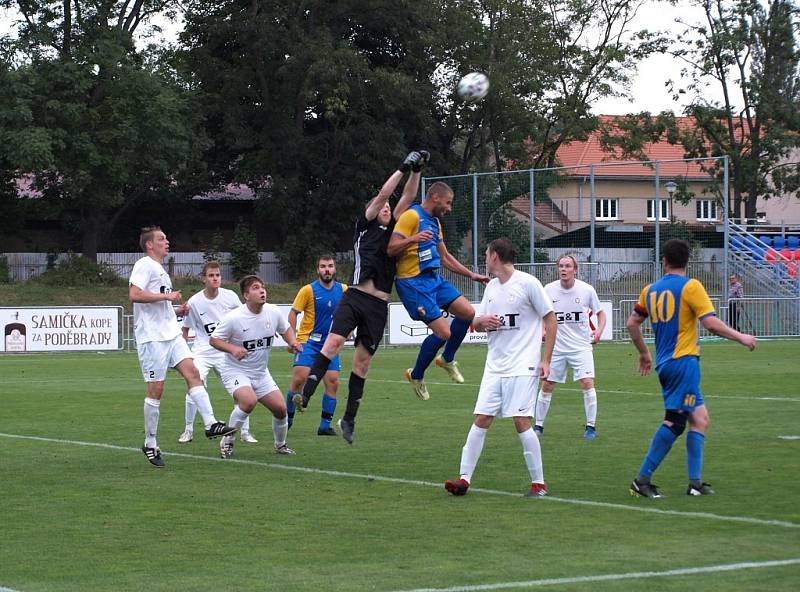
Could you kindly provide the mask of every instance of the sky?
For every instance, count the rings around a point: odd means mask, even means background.
[[[594,114],[617,115],[645,111],[656,114],[664,110],[671,110],[677,114],[681,114],[690,97],[674,103],[664,87],[668,79],[678,79],[680,65],[673,57],[661,55],[655,55],[639,63],[630,90],[631,99],[619,98],[608,98],[600,100],[591,107]],[[630,29],[635,30],[643,28],[677,30],[674,20],[678,16],[689,22],[698,21],[701,15],[699,10],[683,0],[679,6],[671,6],[658,2],[648,2],[639,12]],[[6,9],[0,9],[0,35],[6,34],[13,30],[14,13]],[[176,26],[167,23],[163,26],[168,36],[174,37],[177,31]]]

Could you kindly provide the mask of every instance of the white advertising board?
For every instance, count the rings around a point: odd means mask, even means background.
[[[401,303],[389,303],[389,335],[388,342],[392,345],[401,345],[420,344],[431,332],[425,323],[412,320],[408,313]],[[609,341],[613,339],[612,314],[612,303],[607,301],[601,301],[601,306],[606,314],[606,325],[600,340]],[[470,329],[463,343],[487,343],[487,338],[485,333],[476,332]],[[450,320],[453,319],[445,312],[446,317]],[[472,304],[477,308],[477,302]]]
[[[4,329],[4,337],[0,351],[8,353],[19,352],[94,351],[121,349],[119,329],[122,307],[36,307],[0,308],[0,324]]]

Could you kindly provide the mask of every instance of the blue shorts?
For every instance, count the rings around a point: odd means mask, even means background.
[[[303,351],[295,354],[293,360],[293,366],[312,367],[314,361],[317,355],[322,349],[323,342],[312,341],[303,342]],[[340,357],[338,354],[332,359],[327,371],[340,372],[341,368]]]
[[[437,272],[429,271],[412,278],[396,279],[395,283],[398,294],[411,319],[429,323],[441,317],[445,308],[462,295],[451,283],[442,277]]]
[[[692,413],[696,407],[705,404],[700,388],[700,373],[699,356],[686,356],[671,360],[661,365],[657,370],[658,375],[662,388],[662,394],[665,409],[680,410]]]

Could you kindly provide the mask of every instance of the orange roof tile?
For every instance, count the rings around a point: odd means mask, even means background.
[[[631,161],[621,162],[619,157],[613,153],[604,151],[600,141],[601,131],[596,129],[589,136],[587,140],[570,142],[561,146],[556,153],[559,166],[576,167],[573,171],[565,171],[561,174],[572,174],[585,175],[590,173],[588,165],[595,164],[595,177],[655,177],[654,166]],[[697,161],[685,162],[660,162],[659,167],[660,177],[697,177],[708,178],[709,174],[701,169],[701,163]],[[657,143],[646,143],[642,150],[652,161],[679,161],[684,159],[684,147],[679,144],[672,144],[665,141]],[[678,117],[677,122],[678,126],[685,129],[693,126],[694,118]],[[600,116],[601,124],[612,125],[620,116]]]

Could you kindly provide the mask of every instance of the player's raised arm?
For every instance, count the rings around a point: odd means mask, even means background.
[[[455,257],[450,254],[445,245],[444,241],[440,240],[437,247],[443,267],[449,270],[475,281],[485,284],[489,282],[490,278],[487,276],[475,273],[458,261]]]
[[[366,220],[371,220],[375,219],[386,204],[402,178],[403,174],[408,171],[422,158],[419,152],[414,151],[408,154],[397,170],[386,180],[376,196],[369,202],[366,208],[365,214]]]
[[[424,149],[419,151],[420,158],[416,163],[411,165],[411,173],[406,181],[402,195],[395,207],[393,211],[393,215],[396,220],[413,204],[418,195],[422,168],[426,165],[430,158],[430,153]]]

